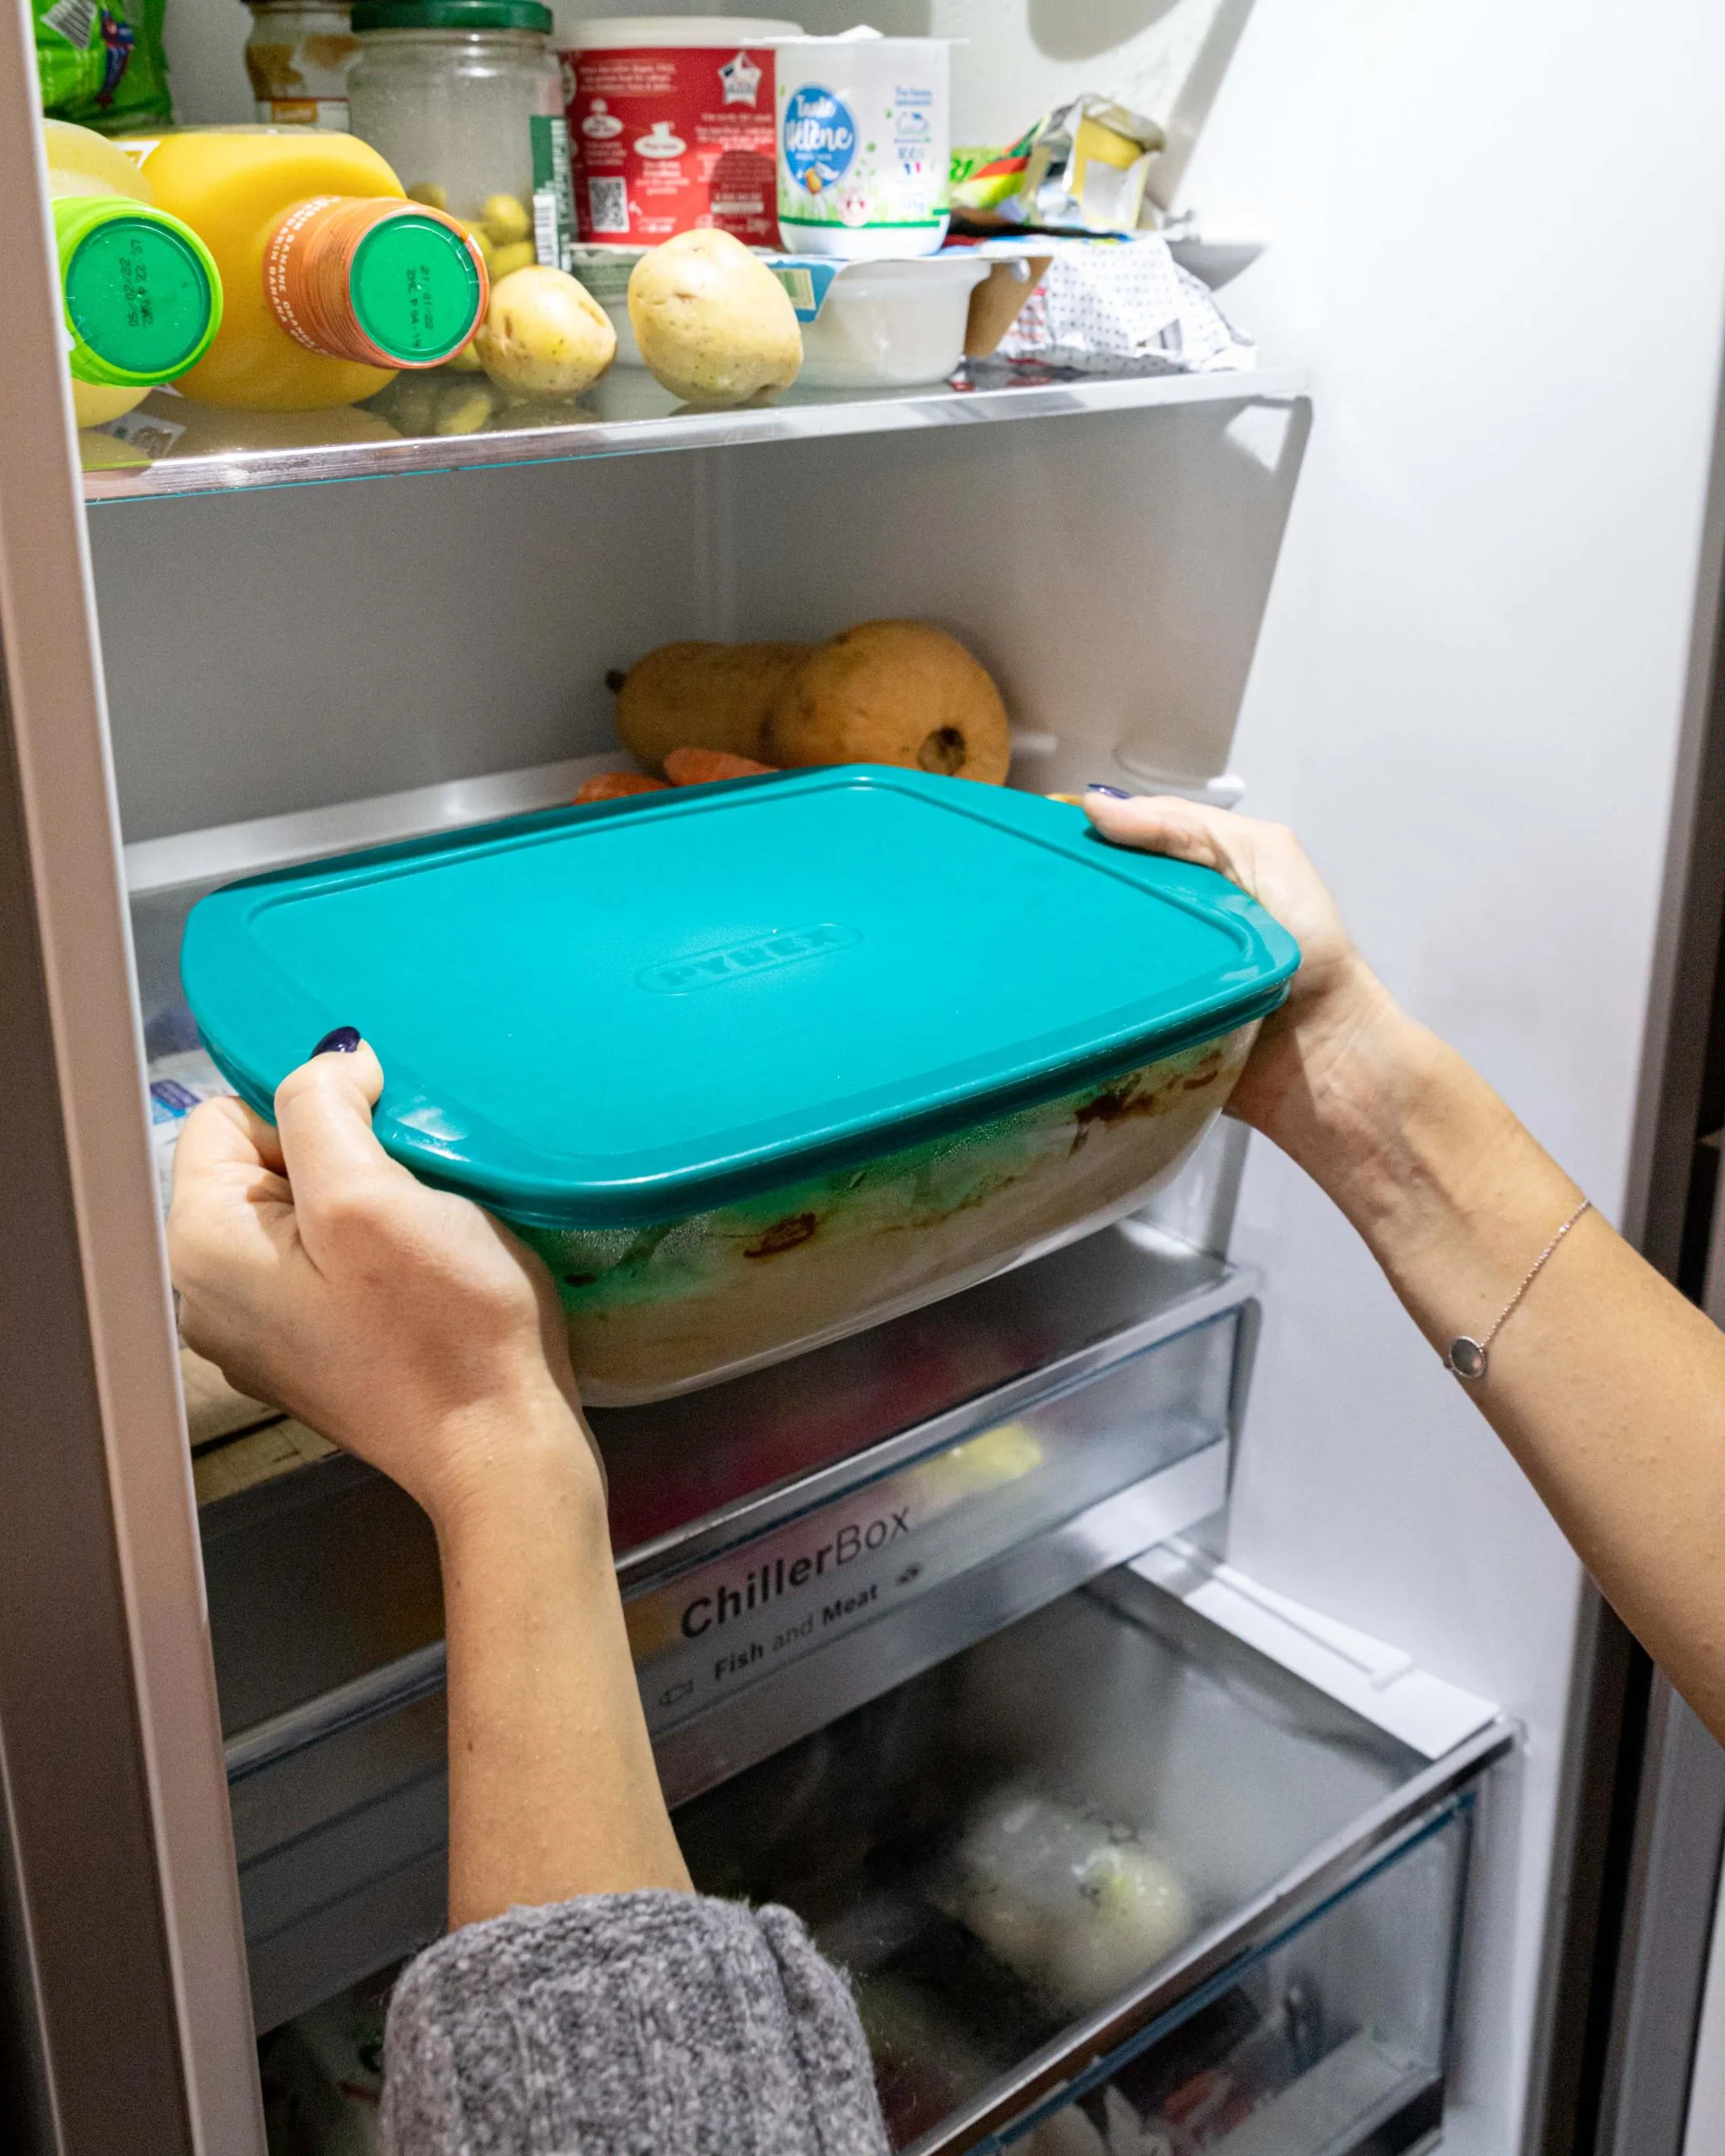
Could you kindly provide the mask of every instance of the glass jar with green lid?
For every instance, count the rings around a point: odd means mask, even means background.
[[[566,268],[572,223],[568,151],[560,69],[551,47],[552,13],[539,0],[357,0],[352,18],[361,52],[348,80],[352,130],[387,158],[411,196],[454,215],[468,228],[495,278],[536,261]]]

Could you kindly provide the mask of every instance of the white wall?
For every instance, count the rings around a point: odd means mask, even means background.
[[[1187,178],[1187,197],[1219,226],[1270,232],[1272,249],[1226,296],[1250,328],[1311,363],[1316,425],[1234,755],[1258,810],[1293,821],[1334,883],[1363,944],[1400,996],[1474,1060],[1609,1213],[1621,1206],[1686,662],[1697,552],[1717,390],[1725,254],[1725,13],[1710,0],[1651,0],[1630,15],[1599,0],[1260,0]],[[1404,1648],[1446,1677],[1502,1701],[1528,1728],[1526,1766],[1489,1845],[1450,2150],[1500,2156],[1517,2147],[1577,1587],[1576,1567],[1520,1477],[1404,1318],[1340,1219],[1296,1173],[1255,1147],[1240,1240],[1274,1282],[1232,1529],[1237,1563]]]

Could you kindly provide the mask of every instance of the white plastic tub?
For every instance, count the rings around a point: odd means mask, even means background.
[[[804,360],[798,386],[828,390],[886,388],[937,383],[952,374],[963,357],[971,296],[993,269],[990,260],[957,254],[896,261],[860,262],[841,269],[829,288],[815,321],[802,324]],[[606,250],[614,261],[588,249],[577,263],[577,272],[601,303],[618,336],[617,366],[643,366],[627,307],[626,286],[635,250]]]
[[[847,266],[834,280],[814,322],[803,325],[804,365],[798,382],[804,386],[828,389],[906,387],[937,382],[950,376],[963,359],[972,293],[991,273],[993,264],[967,254],[906,259],[865,261]]]

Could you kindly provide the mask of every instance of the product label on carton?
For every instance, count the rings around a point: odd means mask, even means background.
[[[562,54],[580,235],[583,241],[655,245],[684,230],[717,227],[752,246],[777,245],[773,49],[696,48],[567,52]]]
[[[533,116],[530,121],[533,187],[531,201],[536,258],[540,264],[572,272],[575,232],[570,150],[566,124],[561,116]]]
[[[255,118],[259,124],[275,126],[301,126],[333,131],[349,131],[349,101],[345,96],[335,97],[281,97],[258,98],[254,103]]]
[[[875,1619],[896,1604],[923,1592],[1073,1507],[1070,1477],[1054,1471],[1050,1445],[1029,1423],[1019,1420],[985,1431],[772,1531],[626,1603],[624,1615],[654,1731],[670,1727],[747,1682]]]
[[[814,197],[828,192],[840,183],[855,160],[857,134],[855,118],[841,98],[822,85],[803,86],[787,100],[783,132],[786,166],[793,184]]]

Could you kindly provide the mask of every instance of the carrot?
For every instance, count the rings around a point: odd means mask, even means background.
[[[778,767],[726,752],[686,746],[672,751],[665,757],[664,767],[673,784],[681,786],[706,783],[773,772]]]
[[[573,805],[588,805],[667,789],[665,782],[636,772],[614,771],[596,774],[585,781],[573,798]]]

